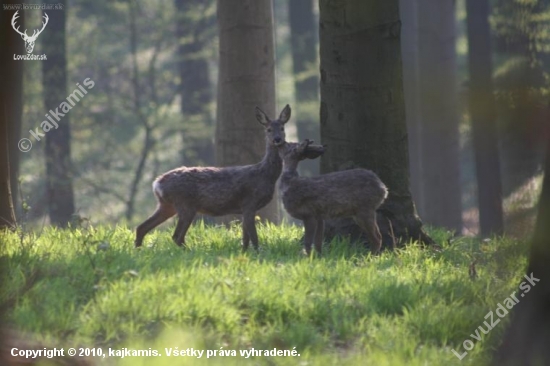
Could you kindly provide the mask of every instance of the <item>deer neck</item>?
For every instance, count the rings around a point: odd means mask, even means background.
[[[267,142],[266,145],[266,152],[263,159],[260,164],[260,169],[264,172],[264,176],[267,176],[271,180],[276,181],[280,175],[282,170],[282,161],[278,153],[278,148]]]
[[[280,182],[280,186],[282,190],[285,190],[285,187],[289,184],[292,179],[300,177],[298,172],[297,169],[298,162],[290,161],[285,161],[283,167],[283,172],[281,176]]]

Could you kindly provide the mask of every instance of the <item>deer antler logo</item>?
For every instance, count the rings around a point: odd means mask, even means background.
[[[25,46],[27,53],[32,53],[36,40],[39,34],[43,31],[47,24],[49,20],[48,14],[44,13],[44,21],[41,30],[34,30],[32,36],[28,36],[26,33],[27,29],[23,32],[19,31],[19,25],[16,29],[16,20],[19,16],[17,10],[12,18],[11,24],[14,30],[21,35],[25,43]]]

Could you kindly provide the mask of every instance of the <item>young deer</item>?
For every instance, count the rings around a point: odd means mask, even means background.
[[[258,239],[255,223],[255,216],[257,211],[265,206],[272,200],[276,182],[282,170],[282,162],[277,151],[277,147],[285,143],[285,135],[284,126],[290,118],[291,112],[289,105],[285,106],[277,120],[270,120],[264,112],[256,106],[256,119],[265,127],[266,143],[266,151],[262,161],[254,165],[227,167],[181,167],[167,172],[157,178],[153,183],[153,191],[159,203],[154,214],[137,227],[136,234],[135,246],[140,248],[145,235],[151,230],[176,214],[179,220],[172,238],[178,246],[184,246],[185,235],[196,214],[200,213],[212,216],[220,216],[230,214],[242,214],[242,240],[243,250],[248,249],[250,240],[256,250],[258,247]]]
[[[292,217],[302,220],[305,228],[304,244],[307,254],[311,252],[312,242],[314,242],[316,251],[321,253],[324,230],[324,219],[340,217],[353,217],[357,223],[366,234],[373,253],[378,253],[381,246],[381,235],[376,220],[376,209],[384,202],[388,192],[386,187],[374,172],[364,169],[357,169],[335,172],[311,178],[300,177],[297,171],[298,163],[308,157],[308,147],[313,141],[307,140],[301,143],[287,143],[279,146],[279,153],[283,161],[283,173],[280,180],[280,190],[284,206],[287,211]]]

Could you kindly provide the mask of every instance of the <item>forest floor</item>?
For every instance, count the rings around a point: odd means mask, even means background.
[[[494,314],[493,325],[499,318],[495,311],[512,292],[521,293],[517,286],[523,281],[528,246],[523,242],[506,238],[487,239],[461,238],[450,240],[447,233],[435,230],[429,231],[441,248],[423,248],[412,243],[405,248],[373,257],[360,246],[337,240],[328,243],[321,258],[301,255],[299,240],[303,230],[295,226],[259,225],[261,252],[240,253],[240,226],[211,227],[199,222],[192,226],[187,236],[188,251],[178,248],[171,240],[171,227],[163,227],[147,235],[142,250],[133,249],[133,231],[125,227],[92,226],[62,230],[48,228],[36,233],[1,233],[0,264],[3,268],[0,304],[7,308],[6,321],[9,327],[48,346],[86,348],[83,352],[97,355],[89,358],[97,364],[120,365],[384,365],[485,365],[496,347],[509,320],[507,315],[486,334],[478,330],[490,312]],[[124,349],[158,351],[158,356],[122,357]],[[195,355],[174,356],[175,352],[193,348]],[[274,349],[287,352],[288,356],[270,356]],[[250,349],[262,352],[251,356]],[[464,345],[472,349],[465,354]]]

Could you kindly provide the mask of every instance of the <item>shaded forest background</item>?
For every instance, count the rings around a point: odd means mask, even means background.
[[[215,0],[148,1],[68,1],[65,6],[66,74],[66,94],[49,92],[52,83],[63,83],[62,79],[46,80],[41,62],[25,62],[23,73],[23,110],[21,124],[22,138],[39,126],[46,112],[44,98],[50,96],[51,103],[58,104],[84,79],[91,78],[96,85],[64,118],[63,123],[70,126],[70,155],[64,179],[70,188],[52,201],[49,182],[53,179],[44,160],[55,157],[44,140],[35,142],[31,152],[22,153],[12,184],[18,216],[39,226],[50,221],[61,225],[86,218],[98,223],[139,223],[154,204],[149,185],[157,175],[180,165],[220,165],[216,155],[216,101],[218,77],[219,45]],[[412,192],[419,214],[425,223],[467,234],[478,234],[479,225],[475,155],[469,104],[470,86],[466,1],[434,1],[403,2],[401,35],[408,125]],[[536,201],[542,180],[542,163],[545,133],[544,123],[548,118],[548,34],[546,25],[550,17],[549,1],[493,0],[489,15],[492,67],[500,165],[501,172],[485,171],[490,176],[501,175],[505,228],[507,233],[521,235],[529,232],[534,222]],[[293,108],[293,118],[286,136],[289,141],[309,137],[319,141],[319,9],[315,1],[273,0],[277,107],[289,103]],[[38,29],[42,20],[40,11],[25,11],[25,28]],[[72,200],[74,196],[74,215],[56,212],[51,206]],[[44,33],[36,44],[35,54],[46,53],[49,42],[57,42]],[[319,161],[312,161],[302,167],[302,174],[319,174]],[[245,123],[254,124],[252,109]]]

